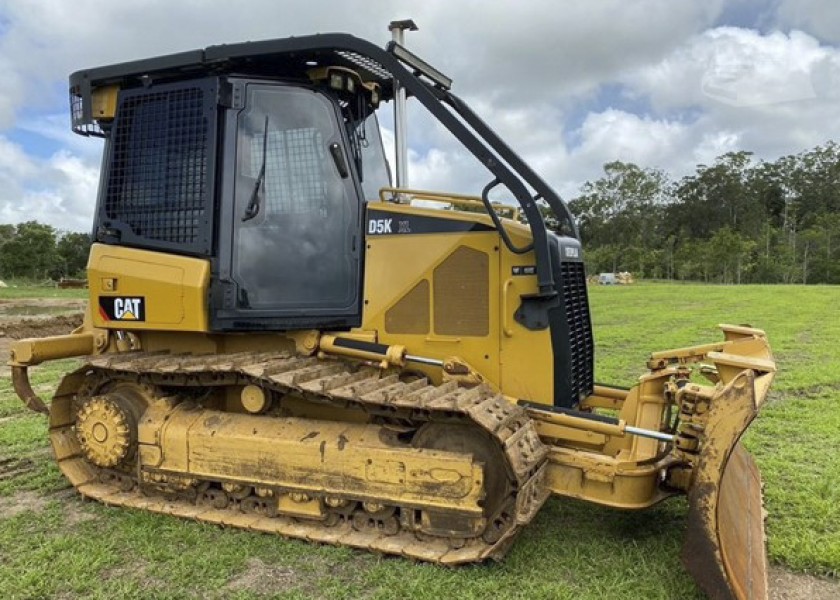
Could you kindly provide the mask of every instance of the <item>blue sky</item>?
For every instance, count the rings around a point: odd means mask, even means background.
[[[407,35],[407,45],[455,79],[455,89],[569,200],[586,180],[599,177],[603,163],[618,159],[665,170],[677,178],[726,151],[748,150],[765,159],[796,153],[840,136],[840,4],[834,0],[633,0],[534,0],[526,2],[428,0],[422,4],[377,0],[343,2],[250,0],[246,8],[212,0],[137,0],[128,4],[91,0],[0,0],[0,223],[37,219],[66,230],[88,230],[95,201],[101,141],[74,136],[70,131],[66,90],[67,74],[78,69],[223,43],[328,31],[347,31],[382,44],[388,41],[387,23],[394,18],[414,17],[421,30]],[[487,174],[445,133],[416,108],[410,109],[410,181],[413,187],[474,193],[487,181]],[[383,120],[385,139],[391,139],[388,109]]]

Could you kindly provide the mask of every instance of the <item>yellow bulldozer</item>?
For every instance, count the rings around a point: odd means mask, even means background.
[[[450,565],[501,558],[552,493],[623,510],[643,510],[673,495],[687,494],[690,512],[683,562],[711,598],[765,599],[767,586],[760,476],[739,439],[765,400],[776,368],[763,330],[723,324],[723,341],[652,354],[637,384],[629,389],[594,382],[594,351],[582,250],[574,218],[558,195],[452,90],[452,81],[401,43],[412,22],[393,22],[394,39],[383,48],[347,34],[326,34],[226,45],[79,71],[70,76],[72,129],[105,141],[88,270],[89,304],[82,327],[66,335],[17,341],[10,358],[15,391],[31,409],[48,414],[50,443],[61,471],[81,495],[104,503]],[[406,101],[420,105],[487,170],[489,183],[476,197],[413,190],[406,184]],[[81,367],[64,376],[48,404],[32,392],[27,371],[32,365],[81,356]],[[382,103],[394,103],[397,182],[392,183],[376,116]],[[489,199],[493,188],[505,189],[517,206],[499,206]],[[547,228],[540,200],[554,213]]]

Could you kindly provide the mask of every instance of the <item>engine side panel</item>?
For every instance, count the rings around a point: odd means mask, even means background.
[[[88,270],[90,311],[94,327],[127,330],[161,330],[185,332],[208,332],[207,292],[210,279],[210,264],[209,260],[104,244],[93,244],[88,263]]]
[[[398,204],[376,203],[368,206],[365,270],[363,330],[375,331],[379,344],[404,344],[409,354],[440,359],[459,355],[497,387],[500,381],[499,346],[499,237],[480,215],[427,209]],[[439,369],[417,367],[434,380],[439,380]]]

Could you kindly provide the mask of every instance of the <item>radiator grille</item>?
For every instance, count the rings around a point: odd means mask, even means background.
[[[434,332],[441,335],[487,336],[489,332],[489,259],[487,254],[467,247],[461,246],[434,270]]]
[[[385,328],[388,333],[401,334],[429,334],[430,316],[430,288],[428,280],[422,280],[385,313]]]
[[[105,216],[127,226],[133,235],[143,239],[174,244],[197,244],[208,208],[208,123],[204,108],[204,91],[201,87],[187,88],[130,95],[121,98],[113,138],[111,165],[104,206]]]
[[[587,396],[591,393],[594,385],[593,374],[594,351],[586,283],[584,264],[579,262],[562,262],[561,266],[563,293],[565,303],[566,317],[569,329],[569,344],[571,360],[571,379],[572,391],[580,398]]]

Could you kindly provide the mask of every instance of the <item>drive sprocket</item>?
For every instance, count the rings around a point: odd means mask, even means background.
[[[115,400],[106,396],[94,396],[85,402],[79,411],[76,420],[76,436],[84,454],[88,460],[99,467],[108,468],[116,466],[128,456],[132,443],[130,416]]]

